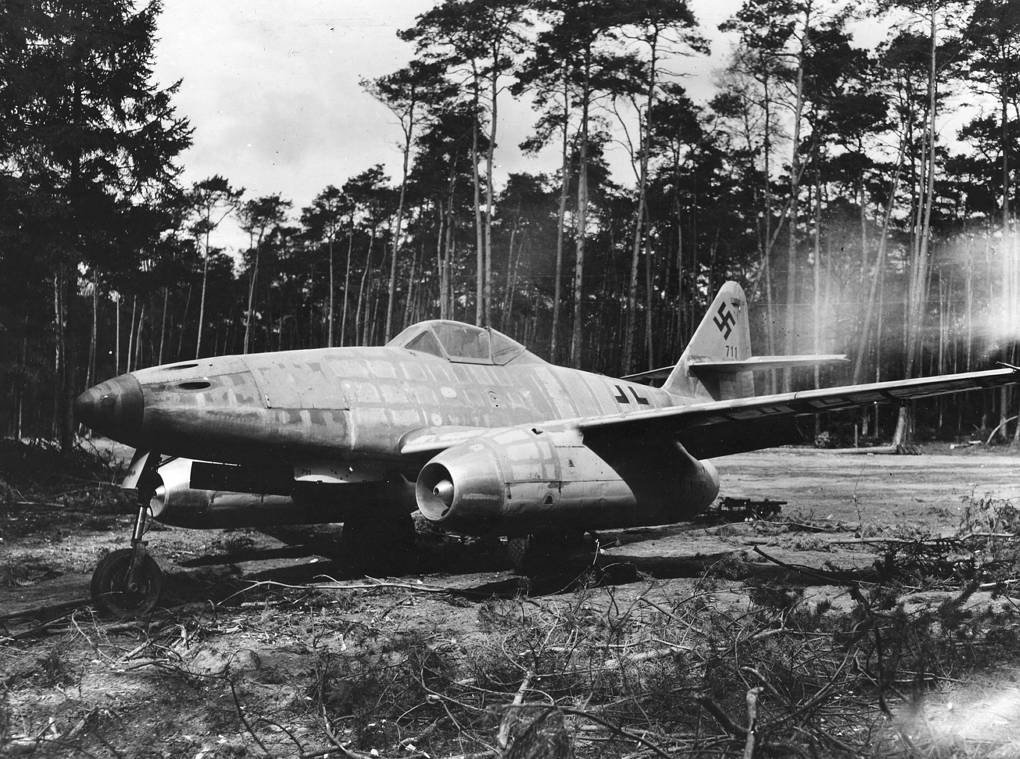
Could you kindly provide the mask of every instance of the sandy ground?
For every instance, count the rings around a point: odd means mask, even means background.
[[[333,737],[354,749],[389,748],[389,755],[449,755],[486,750],[476,742],[439,736],[408,716],[380,725],[354,702],[339,706],[322,696],[329,669],[339,661],[388,670],[406,665],[410,644],[454,657],[460,666],[496,645],[503,613],[530,620],[569,607],[607,618],[620,607],[679,611],[685,598],[708,597],[713,610],[739,616],[757,607],[753,589],[764,583],[792,583],[816,607],[850,612],[854,604],[846,588],[796,574],[793,564],[868,580],[887,545],[869,540],[957,534],[985,529],[988,503],[1020,502],[1020,457],[970,449],[951,451],[946,447],[921,456],[845,455],[789,449],[751,453],[717,460],[724,496],[787,501],[781,516],[764,522],[630,530],[599,534],[601,590],[582,599],[570,580],[594,561],[585,553],[527,579],[513,574],[498,546],[447,541],[431,547],[425,572],[381,582],[344,576],[328,558],[249,530],[198,531],[158,527],[149,532],[149,548],[169,574],[167,601],[145,628],[99,620],[87,605],[89,575],[99,556],[128,543],[131,518],[16,505],[0,513],[0,683],[0,755],[187,756],[310,755],[331,742],[328,707],[362,716],[358,722],[333,721]],[[977,684],[968,681],[944,687],[900,719],[904,741],[916,733],[931,744],[995,738],[1004,757],[1020,727],[1020,703],[1013,669],[1004,664]],[[1013,614],[993,593],[968,600],[984,614]],[[326,591],[279,590],[322,580],[323,575],[339,580]],[[415,709],[437,708],[439,696],[424,694]],[[983,703],[981,721],[968,711]],[[245,725],[246,712],[262,721]],[[463,724],[460,735],[479,735]],[[706,592],[705,574],[716,577]]]

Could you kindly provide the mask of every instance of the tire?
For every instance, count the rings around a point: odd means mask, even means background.
[[[510,538],[507,543],[507,554],[513,569],[520,574],[529,574],[553,570],[561,566],[573,556],[575,556],[583,545],[584,533],[576,531],[562,532],[546,532]]]
[[[342,551],[341,560],[347,569],[356,573],[371,575],[400,575],[412,571],[418,561],[415,543],[415,528],[413,519],[409,513],[397,515],[382,515],[371,518],[349,519],[344,522],[340,542]]]
[[[520,574],[525,574],[531,569],[534,562],[534,550],[535,536],[531,534],[510,538],[507,543],[507,552],[511,565],[516,572]]]
[[[144,616],[152,611],[158,602],[163,586],[163,573],[158,564],[148,553],[143,553],[138,571],[138,586],[135,590],[128,587],[128,574],[131,564],[133,548],[115,550],[101,560],[94,571],[90,584],[91,596],[96,607],[103,613],[120,618]]]

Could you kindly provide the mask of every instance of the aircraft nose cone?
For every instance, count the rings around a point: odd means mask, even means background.
[[[87,390],[76,399],[74,406],[76,419],[99,433],[124,443],[135,444],[141,428],[143,411],[143,398],[141,386],[137,379],[128,373],[106,381]]]

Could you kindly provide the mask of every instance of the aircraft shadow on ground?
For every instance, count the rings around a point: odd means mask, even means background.
[[[406,571],[385,576],[447,588],[452,595],[480,599],[495,597],[542,596],[570,592],[582,586],[624,585],[644,581],[707,577],[759,584],[803,586],[877,580],[877,569],[870,567],[839,570],[796,566],[749,559],[744,548],[705,554],[650,556],[636,548],[631,555],[627,546],[639,546],[645,540],[683,532],[687,527],[634,532],[615,536],[610,552],[598,551],[594,539],[548,558],[537,557],[524,572],[513,572],[505,545],[496,541],[464,540],[447,536],[419,535],[417,558]],[[299,587],[330,580],[352,583],[366,576],[346,563],[337,551],[320,542],[316,545],[298,545],[281,548],[252,549],[195,558],[181,564],[185,569],[168,573],[165,591],[167,600],[181,602],[204,600],[220,601],[260,583]],[[274,560],[300,559],[318,557],[319,561],[303,561],[263,568],[242,569],[241,563]]]

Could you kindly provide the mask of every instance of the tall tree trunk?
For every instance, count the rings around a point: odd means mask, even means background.
[[[887,243],[892,211],[898,189],[901,171],[906,149],[906,137],[900,140],[896,165],[893,172],[892,183],[885,210],[876,258],[874,274],[870,286],[863,324],[858,336],[852,384],[861,384],[864,380],[867,338],[870,332],[880,282],[884,273]]]
[[[886,280],[884,266],[879,271],[879,282],[878,303],[876,325],[875,352],[875,370],[874,381],[879,383],[882,379],[882,349],[884,336],[883,325],[884,325]],[[880,434],[880,405],[876,403],[874,407],[875,415],[874,433],[877,438]]]
[[[254,312],[254,300],[259,268],[262,233],[260,230],[255,247],[255,257],[250,276],[243,346],[243,353],[248,354],[250,347],[250,342],[251,328]]]
[[[790,193],[790,206],[788,231],[787,275],[786,279],[785,352],[791,355],[796,353],[797,309],[797,224],[799,184],[801,171],[800,156],[800,142],[803,107],[804,75],[804,62],[809,39],[812,6],[809,1],[804,8],[804,24],[803,35],[797,60],[796,85],[791,152]],[[783,373],[783,390],[788,393],[792,388],[792,369],[785,369]]]
[[[419,267],[424,258],[424,237],[422,237],[417,248],[415,248],[407,283],[407,292],[404,311],[403,312],[402,325],[408,325],[412,323],[413,305],[418,294],[418,289],[417,284]]]
[[[121,296],[118,291],[115,302],[116,306],[115,313],[115,358],[114,375],[120,375],[121,357]]]
[[[588,204],[588,157],[590,90],[589,86],[592,52],[590,46],[585,51],[584,76],[584,90],[582,96],[581,130],[579,150],[578,173],[576,235],[575,249],[576,253],[574,277],[573,308],[573,319],[569,360],[572,367],[578,368],[581,363],[583,332],[583,274],[585,251]]]
[[[51,433],[53,437],[58,437],[61,425],[61,400],[63,393],[63,380],[65,349],[65,333],[63,328],[64,316],[64,309],[62,301],[62,266],[58,263],[52,281],[53,303],[54,344],[53,365],[53,396],[51,426]]]
[[[679,158],[677,154],[673,166],[673,173],[675,184],[673,203],[676,231],[676,236],[674,254],[674,264],[676,271],[676,279],[675,298],[672,318],[674,325],[672,340],[685,341],[683,313],[684,309],[684,287],[685,269],[683,243],[684,239],[682,213],[682,207],[679,190]]]
[[[85,383],[86,387],[93,385],[96,372],[97,348],[98,324],[98,295],[99,289],[98,274],[94,267],[93,268],[91,307],[91,318],[90,339]]]
[[[199,311],[196,342],[195,356],[196,360],[200,355],[202,339],[207,285],[209,250],[209,231],[207,230],[205,234],[203,263],[202,286],[201,284]]]
[[[486,260],[485,254],[483,225],[481,217],[481,194],[479,169],[478,124],[478,117],[480,113],[480,99],[478,91],[478,74],[474,71],[473,88],[474,96],[473,100],[475,108],[472,127],[472,143],[470,152],[472,164],[473,192],[473,200],[476,240],[476,287],[475,324],[481,326],[485,325],[484,285]]]
[[[1020,267],[1017,262],[1016,240],[1011,220],[1009,199],[1011,190],[1010,183],[1009,152],[1010,146],[1008,116],[1008,89],[1004,78],[1000,86],[1000,102],[1001,120],[1000,135],[1002,159],[1002,239],[1009,246],[1006,257],[1011,269],[1008,281],[1012,291],[1006,301],[1009,305],[1008,324],[1016,324],[1020,318],[1020,307],[1016,304],[1020,295]],[[1017,410],[1018,420],[1014,431],[1013,446],[1020,445],[1020,409]],[[1014,340],[1010,347],[1010,361],[1016,361],[1017,344]],[[1006,407],[1005,396],[1010,392],[1010,388],[1003,386],[1004,408]],[[1020,403],[1020,394],[1015,394]]]
[[[490,77],[490,97],[491,101],[489,131],[489,140],[486,159],[486,209],[484,223],[485,271],[484,296],[484,325],[492,327],[492,315],[493,259],[491,227],[494,196],[493,172],[494,168],[494,150],[496,145],[498,110],[498,65],[500,50],[498,45],[492,50],[493,68]]]
[[[931,7],[928,95],[928,109],[924,139],[926,160],[923,191],[920,201],[922,209],[916,258],[911,273],[911,288],[908,297],[907,336],[905,378],[913,378],[916,362],[919,356],[928,276],[928,259],[930,240],[930,223],[934,197],[936,100],[937,96],[936,62],[937,46],[937,24],[935,7]],[[904,405],[900,407],[893,444],[897,446],[907,445],[911,441],[912,421],[909,406]]]
[[[627,309],[622,366],[623,374],[632,372],[637,328],[636,312],[638,283],[638,270],[643,238],[643,223],[645,214],[650,133],[652,128],[652,115],[655,98],[657,67],[657,33],[654,33],[650,45],[649,79],[643,118],[639,109],[639,126],[638,147],[639,155],[637,185],[638,200],[634,221],[630,275],[628,287]]]
[[[772,134],[772,118],[769,77],[766,72],[763,83],[763,116],[764,132],[763,136],[764,198],[764,236],[762,256],[763,274],[765,281],[766,332],[767,351],[769,355],[776,355],[776,330],[775,307],[773,296],[774,288],[772,280],[772,235],[771,227],[772,219],[771,166]],[[777,390],[777,372],[772,370],[768,372],[769,392],[774,394]]]
[[[329,266],[329,282],[327,341],[327,347],[334,347],[334,335],[335,313],[334,309],[335,301],[335,262],[334,251],[335,233],[330,233],[328,244]]]
[[[18,382],[16,423],[15,432],[15,436],[18,441],[22,438],[24,431],[24,403],[26,386],[26,382],[23,375]],[[21,326],[20,355],[20,363],[22,367],[27,366],[28,346],[28,335],[30,320],[30,316],[26,311]]]
[[[392,328],[392,321],[396,288],[396,277],[398,254],[401,242],[401,235],[409,167],[409,158],[412,140],[414,122],[412,108],[408,128],[405,134],[405,142],[403,147],[402,174],[393,238],[390,275],[388,285],[388,300],[386,312],[385,335],[385,341],[388,342],[393,335]]]
[[[186,331],[185,326],[187,322],[187,316],[190,306],[190,301],[192,293],[192,287],[189,282],[186,292],[185,302],[181,318],[181,328],[179,332],[178,343],[175,359],[180,359],[183,355],[183,343]],[[119,345],[119,310],[120,302],[118,298],[118,309],[117,313],[118,319],[118,347]]]
[[[520,223],[520,209],[518,208],[516,217],[511,227],[507,250],[505,283],[504,292],[500,309],[500,329],[505,331],[508,317],[507,304],[510,296],[511,282],[511,278],[514,262],[514,253],[515,243]]]
[[[344,286],[340,335],[340,346],[346,345],[347,323],[349,304],[349,290],[352,260],[353,241],[354,231],[354,220],[352,215],[350,221],[346,259]]]
[[[453,277],[453,264],[456,258],[456,251],[457,239],[454,233],[454,221],[451,208],[451,215],[447,222],[446,243],[446,263],[444,268],[447,278],[447,291],[448,301],[446,309],[449,318],[453,319],[457,318],[456,311],[456,284]]]
[[[77,366],[75,344],[71,330],[72,325],[77,322],[75,304],[77,289],[77,270],[71,266],[70,271],[65,271],[62,277],[62,292],[61,296],[62,316],[61,333],[62,353],[61,412],[59,441],[61,452],[70,452],[74,444],[75,422],[73,406],[76,393],[75,376]]]
[[[164,346],[166,334],[166,322],[167,318],[169,290],[168,286],[164,286],[163,291],[163,305],[161,317],[160,333],[157,364],[162,365],[164,362]]]
[[[437,200],[436,205],[437,224],[436,245],[436,252],[438,279],[438,311],[440,319],[447,319],[447,306],[448,300],[447,295],[448,279],[445,248],[445,226],[446,218],[445,205]]]
[[[645,317],[646,361],[647,369],[651,370],[655,368],[653,317],[653,288],[652,265],[652,256],[650,250],[645,259]]]
[[[127,351],[127,360],[126,371],[130,373],[133,369],[135,327],[135,323],[137,312],[137,295],[133,295],[130,321],[129,326],[129,331]]]
[[[365,303],[366,284],[371,266],[375,235],[376,229],[374,225],[371,229],[368,248],[359,288],[358,298],[356,308],[355,332],[356,340],[356,344],[365,345],[367,341],[365,340],[362,328],[363,322],[363,312],[367,319],[368,312]]]
[[[143,335],[143,329],[146,307],[144,300],[140,307],[139,312],[135,342],[135,354],[134,365],[136,370],[143,367],[144,360],[143,343],[142,339]]]
[[[558,359],[558,345],[560,325],[560,317],[562,310],[562,277],[566,210],[569,193],[570,160],[569,155],[569,121],[567,117],[569,110],[569,83],[565,69],[563,94],[564,118],[561,130],[561,183],[557,216],[556,244],[552,319],[550,343],[550,360],[555,364]]]
[[[513,246],[511,245],[508,257],[507,282],[500,327],[505,331],[509,329],[513,313],[513,304],[516,290],[521,259],[523,255],[527,236],[527,229],[520,236],[516,255],[513,254]]]
[[[822,204],[821,175],[817,160],[817,147],[814,154],[815,168],[814,208],[813,253],[813,288],[814,292],[813,303],[814,310],[813,325],[813,349],[816,354],[821,354],[823,323],[822,294],[821,258],[822,253],[821,244]],[[814,365],[814,388],[820,388],[820,366]],[[816,415],[816,420],[821,418]]]

